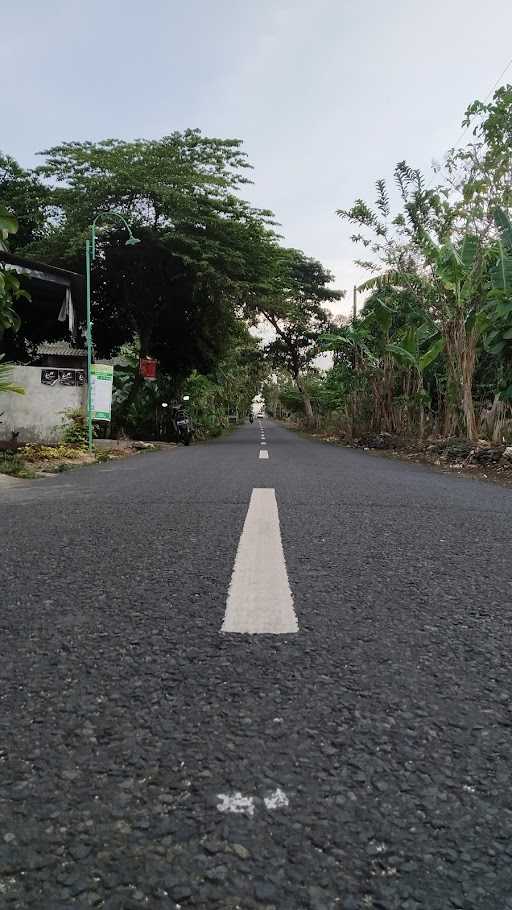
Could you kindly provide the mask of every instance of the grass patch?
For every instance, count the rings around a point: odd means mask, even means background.
[[[7,453],[2,453],[0,456],[0,473],[15,477],[22,479],[34,479],[36,476],[35,472],[27,466],[25,462],[16,455],[12,455]]]
[[[49,446],[37,444],[29,444],[18,449],[18,453],[22,459],[30,463],[34,463],[44,461],[60,461],[64,459],[72,460],[77,459],[84,455],[85,449],[79,446],[63,445]]]

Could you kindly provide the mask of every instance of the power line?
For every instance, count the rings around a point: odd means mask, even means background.
[[[484,99],[483,104],[487,103],[493,94],[495,90],[509,69],[512,65],[512,56],[500,74]],[[456,143],[452,148],[455,152],[459,148],[462,141],[470,128],[471,124],[468,124],[462,131]],[[436,174],[433,174],[426,189],[429,190],[435,178]]]
[[[512,57],[510,59],[502,72],[490,90],[485,98],[483,103],[486,104],[493,94],[495,90],[501,81],[508,70],[512,65]],[[455,151],[459,146],[460,143],[470,127],[469,123],[462,132],[454,147]]]

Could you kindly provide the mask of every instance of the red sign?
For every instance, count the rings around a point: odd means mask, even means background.
[[[139,369],[140,375],[149,380],[154,381],[156,380],[157,362],[156,360],[149,358],[140,358],[139,363]]]

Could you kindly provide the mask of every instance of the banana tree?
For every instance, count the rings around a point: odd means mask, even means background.
[[[339,406],[343,405],[346,413],[347,424],[350,428],[350,436],[356,435],[356,424],[361,401],[361,392],[368,381],[368,377],[374,373],[378,365],[378,360],[371,348],[372,340],[371,334],[365,325],[363,320],[358,320],[336,331],[326,332],[319,338],[319,349],[324,352],[333,352],[335,366],[346,365],[346,384],[343,390],[343,401],[339,401]]]
[[[487,300],[488,286],[487,262],[479,237],[467,233],[458,245],[448,242],[437,245],[424,230],[418,233],[418,243],[432,275],[425,273],[392,271],[371,279],[361,286],[363,290],[394,287],[415,292],[422,300],[423,304],[435,319],[444,342],[448,373],[448,392],[446,404],[444,433],[449,436],[456,431],[462,415],[468,438],[476,438],[477,430],[473,398],[473,383],[478,343],[483,330],[483,321],[478,317]]]
[[[502,209],[496,208],[494,216],[496,225],[499,231],[499,239],[497,245],[497,251],[498,255],[496,260],[490,269],[490,274],[493,290],[503,295],[507,298],[512,298],[512,222],[509,216]]]
[[[512,340],[512,222],[508,215],[501,209],[497,209],[495,213],[495,221],[499,231],[499,238],[489,255],[491,262],[489,273],[491,284],[491,290],[489,294],[489,301],[480,314],[482,329],[484,350],[493,355],[510,359],[510,344]]]
[[[498,239],[488,251],[490,288],[487,302],[478,315],[482,330],[483,357],[491,354],[491,360],[487,357],[487,362],[493,363],[494,384],[494,400],[483,412],[487,433],[493,441],[500,441],[502,437],[502,427],[510,418],[510,411],[512,399],[511,369],[512,365],[512,222],[508,214],[499,207],[494,211],[494,219],[498,232]]]
[[[397,335],[397,341],[391,342],[387,345],[386,349],[396,360],[400,365],[409,367],[415,377],[413,396],[419,408],[419,429],[420,439],[424,437],[425,417],[425,404],[430,400],[424,386],[424,372],[440,355],[444,348],[445,343],[443,338],[439,337],[438,333],[432,332],[432,327],[426,324],[417,327],[407,328]],[[408,388],[406,397],[410,397]],[[428,344],[427,350],[421,351]]]

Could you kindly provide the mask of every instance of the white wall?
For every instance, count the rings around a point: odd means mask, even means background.
[[[84,408],[86,404],[87,386],[48,386],[41,384],[41,368],[30,366],[14,366],[10,382],[25,389],[25,395],[9,393],[0,393],[0,440],[10,440],[12,431],[19,432],[18,444],[32,442],[54,443],[60,441],[64,416],[63,412],[70,409]]]

